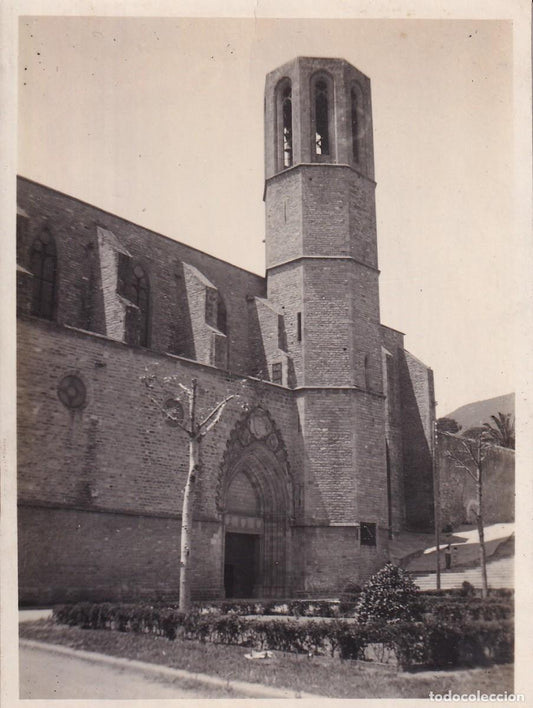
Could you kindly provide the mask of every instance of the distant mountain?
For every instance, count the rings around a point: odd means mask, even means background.
[[[452,412],[448,413],[445,417],[454,419],[461,426],[463,430],[474,427],[480,427],[486,422],[490,422],[490,416],[495,415],[499,412],[504,413],[511,413],[514,417],[515,409],[515,393],[509,394],[475,402],[462,406]]]

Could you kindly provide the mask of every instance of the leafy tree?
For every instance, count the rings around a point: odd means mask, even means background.
[[[492,415],[491,418],[492,423],[484,423],[483,427],[486,433],[488,438],[496,444],[502,447],[515,449],[515,425],[513,416],[509,413],[505,413],[498,412],[496,416]]]
[[[447,417],[442,417],[436,420],[436,424],[437,428],[437,432],[441,433],[458,433],[461,429],[461,425],[457,423],[455,419]]]
[[[482,436],[486,437],[486,432],[484,427],[480,426],[473,426],[461,432],[461,436],[473,440],[477,440]]]
[[[375,622],[387,624],[418,620],[420,611],[418,597],[419,589],[412,580],[407,572],[389,562],[369,579],[364,586],[356,606],[356,616],[359,622],[363,624]]]

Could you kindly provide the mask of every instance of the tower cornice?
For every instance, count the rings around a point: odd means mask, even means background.
[[[346,163],[329,163],[301,162],[291,166],[265,179],[263,194],[263,200],[265,202],[267,185],[280,179],[284,176],[292,173],[302,167],[321,168],[344,168],[349,170],[368,182],[376,186],[377,182],[352,166]]]
[[[351,256],[331,255],[333,256],[323,255],[302,255],[273,265],[266,268],[267,272],[280,267],[293,263],[309,260],[318,261],[322,260],[326,261],[350,261],[369,269],[379,274],[380,274],[380,270],[375,267],[357,259]]]

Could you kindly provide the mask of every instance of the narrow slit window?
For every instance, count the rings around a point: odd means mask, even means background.
[[[352,149],[354,161],[358,163],[360,159],[359,134],[359,120],[358,115],[359,103],[356,88],[351,88],[351,112],[352,134]]]
[[[328,85],[324,79],[318,79],[315,84],[315,155],[329,155],[329,126]]]
[[[302,313],[298,311],[297,316],[297,341],[300,342],[302,341]]]
[[[284,317],[281,313],[278,317],[278,348],[286,352],[287,345],[286,347],[286,338]]]
[[[225,304],[219,292],[218,294],[217,309],[217,327],[222,333],[227,334],[227,313]]]

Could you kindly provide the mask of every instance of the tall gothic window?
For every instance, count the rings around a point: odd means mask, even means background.
[[[221,333],[228,334],[227,313],[224,301],[219,291],[216,288],[206,287],[205,316],[206,323],[217,328]]]
[[[32,314],[51,320],[54,316],[57,272],[57,254],[54,239],[48,230],[44,229],[38,237],[33,241],[30,257],[30,269],[34,276],[33,283],[33,291]]]
[[[292,112],[292,89],[290,80],[287,77],[278,84],[277,91],[277,114],[278,132],[277,143],[278,159],[280,167],[284,169],[292,166],[293,162],[293,135]]]
[[[328,85],[327,81],[323,78],[318,78],[314,83],[314,105],[315,127],[315,155],[330,155],[329,132],[329,108]]]
[[[135,264],[132,268],[125,290],[125,296],[139,308],[139,344],[144,347],[149,347],[149,285],[148,278],[145,271],[139,264]]]

